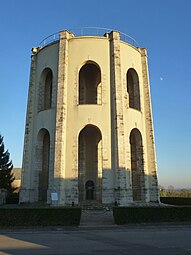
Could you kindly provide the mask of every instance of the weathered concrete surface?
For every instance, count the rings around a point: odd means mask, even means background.
[[[165,254],[170,255],[182,255],[191,254],[191,244],[190,240],[191,232],[191,225],[187,226],[182,225],[170,226],[165,225],[161,226],[134,226],[122,227],[94,228],[84,228],[52,231],[38,230],[26,231],[28,230],[12,231],[0,231],[0,255],[10,254],[14,255],[19,254],[25,255],[42,254],[79,254],[108,254],[112,255],[116,254],[147,255]]]

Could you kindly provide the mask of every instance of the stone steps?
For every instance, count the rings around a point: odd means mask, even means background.
[[[91,209],[87,210],[82,210],[80,226],[110,226],[114,225],[113,215],[113,211],[108,209]]]

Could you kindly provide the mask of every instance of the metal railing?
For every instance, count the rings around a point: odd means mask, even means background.
[[[103,36],[107,33],[110,33],[113,29],[108,28],[92,27],[85,27],[81,28],[72,28],[67,31],[73,32],[76,37],[81,36]],[[56,33],[51,35],[42,40],[39,44],[39,47],[43,48],[51,43],[59,40],[60,36],[60,32],[58,32]],[[135,39],[128,35],[119,31],[121,40],[130,44],[134,46],[135,47],[139,47],[139,45],[137,41]]]
[[[60,37],[60,32],[56,32],[58,33],[52,34],[49,36],[45,38],[39,43],[39,47],[43,48],[44,47],[48,45],[53,42],[58,41]]]

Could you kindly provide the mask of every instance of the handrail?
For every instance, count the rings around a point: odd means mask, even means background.
[[[52,34],[45,38],[39,43],[39,47],[43,48],[44,47],[51,43],[59,40],[60,36],[60,32],[58,32],[53,34]]]
[[[106,32],[107,33],[110,33],[113,29],[108,28],[92,27],[84,27],[80,28],[72,28],[67,31],[69,31],[74,33],[76,37],[81,36],[104,36]],[[39,43],[39,47],[43,48],[51,43],[59,40],[60,36],[60,32],[59,32],[52,34],[44,39]],[[139,47],[139,45],[137,41],[132,37],[126,34],[119,31],[121,40],[126,42],[134,46],[135,47]]]

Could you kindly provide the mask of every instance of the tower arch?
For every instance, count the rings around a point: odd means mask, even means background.
[[[53,77],[53,73],[51,69],[49,68],[45,68],[42,72],[41,74],[40,81],[39,99],[39,111],[41,111],[49,109],[52,107],[52,91]]]
[[[37,151],[38,155],[37,168],[36,170],[38,171],[38,200],[40,201],[47,202],[47,193],[49,181],[49,170],[50,146],[50,135],[48,130],[44,128],[43,128],[39,130],[37,137]]]
[[[79,99],[78,97],[79,104],[101,104],[101,89],[102,91],[101,84],[101,70],[98,64],[92,61],[88,61],[82,66],[79,72],[79,93],[78,91]]]
[[[133,128],[130,134],[130,142],[131,162],[131,169],[132,181],[132,185],[133,201],[143,201],[145,200],[145,196],[144,192],[145,188],[144,167],[143,148],[142,136],[140,131],[136,128]]]
[[[129,95],[129,107],[140,111],[141,110],[140,95],[139,78],[137,73],[135,69],[131,68],[129,69],[128,70],[126,75],[127,87],[127,91]]]
[[[88,200],[93,200],[101,202],[101,198],[102,168],[102,136],[101,132],[98,127],[88,124],[80,132],[78,138],[78,164],[79,196],[79,201],[82,202]]]

